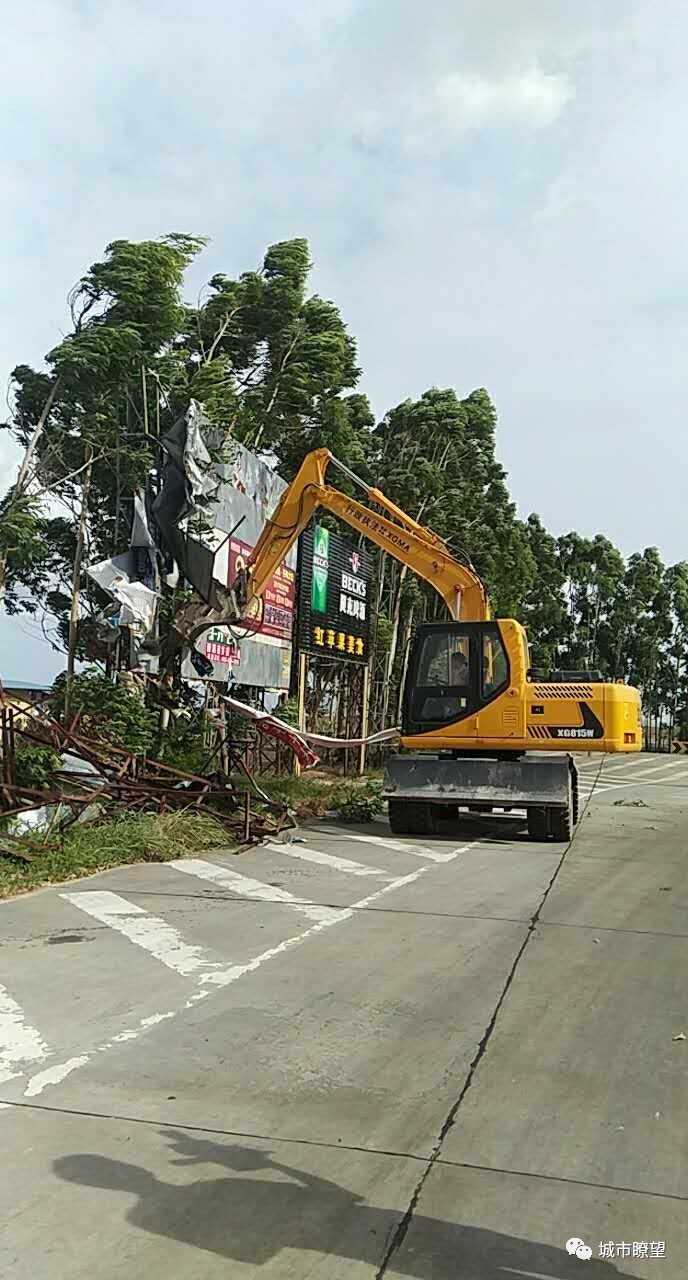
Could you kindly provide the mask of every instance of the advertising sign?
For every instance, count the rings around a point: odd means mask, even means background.
[[[295,570],[282,563],[278,568],[274,576],[270,579],[263,595],[264,608],[261,625],[255,634],[273,636],[291,642],[295,605]],[[232,583],[240,570],[244,568],[253,546],[233,536],[229,543],[228,586]]]
[[[311,653],[364,664],[369,660],[372,580],[372,559],[369,554],[338,533],[317,525],[311,526],[302,534],[301,549],[298,631],[300,649]]]

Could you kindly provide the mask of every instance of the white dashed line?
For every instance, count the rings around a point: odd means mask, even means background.
[[[197,859],[174,860],[166,865],[177,871],[200,878],[230,890],[241,897],[290,907],[314,921],[334,922],[341,917],[341,911],[331,907],[318,905],[307,899],[298,897],[279,887],[269,885],[236,872],[228,868]]]
[[[269,843],[262,847],[270,851],[275,852],[316,864],[320,864],[345,873],[360,877],[379,876],[385,876],[389,879],[394,878],[375,867],[370,867],[354,861],[329,854],[301,845],[273,843]]]
[[[211,963],[203,947],[187,943],[173,926],[114,893],[106,891],[64,893],[59,896],[77,908],[128,938],[132,943],[146,951],[169,968],[181,975],[188,976],[202,969],[207,970]]]
[[[390,837],[365,835],[347,831],[339,831],[335,828],[325,827],[317,829],[327,835],[335,835],[342,839],[351,840],[406,853],[412,856],[421,858],[438,863],[445,863],[451,861],[470,847],[469,845],[449,852],[444,852],[426,847],[415,847]]]

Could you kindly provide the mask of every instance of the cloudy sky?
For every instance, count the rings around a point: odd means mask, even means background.
[[[688,168],[683,134],[688,98],[685,64],[688,18],[686,0],[664,0],[659,21],[649,0],[348,0],[206,0],[200,7],[181,0],[36,0],[4,8],[0,225],[6,255],[0,317],[0,369],[4,376],[18,362],[38,363],[66,327],[65,292],[111,239],[153,237],[173,229],[206,234],[213,239],[190,283],[190,292],[216,269],[232,274],[258,263],[268,242],[306,235],[315,261],[314,288],[337,302],[359,343],[364,388],[378,413],[432,385],[488,388],[500,411],[499,451],[522,515],[537,509],[553,531],[606,532],[625,552],[656,544],[669,561],[688,557],[684,496],[688,457],[684,410],[688,362],[688,238],[685,233]],[[0,625],[0,672],[8,678],[48,678],[62,663],[30,637],[35,627]],[[10,480],[13,456],[0,436],[2,478]]]

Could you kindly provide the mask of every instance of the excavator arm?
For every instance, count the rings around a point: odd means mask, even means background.
[[[251,610],[252,602],[261,597],[270,579],[316,511],[323,509],[331,512],[432,585],[445,602],[452,618],[470,621],[484,621],[490,618],[490,608],[484,586],[474,571],[454,558],[444,542],[433,532],[410,517],[378,490],[368,485],[332,456],[326,448],[309,453],[265,526],[244,570],[232,584],[241,615],[246,616]],[[325,476],[329,464],[335,465],[364,490],[366,497],[386,514],[380,514],[326,483]]]
[[[239,625],[251,630],[259,626],[263,595],[271,578],[317,510],[329,511],[433,586],[447,606],[452,622],[423,624],[417,631],[409,661],[402,709],[401,744],[407,751],[387,758],[382,795],[388,802],[390,826],[395,834],[423,835],[435,831],[437,821],[461,807],[527,809],[529,833],[537,839],[568,840],[577,819],[576,772],[571,750],[629,751],[641,749],[640,701],[636,690],[583,678],[564,683],[532,680],[525,631],[515,619],[493,622],[485,589],[474,569],[456,559],[443,540],[335,460],[326,448],[308,454],[263,530],[245,566],[228,589],[216,582],[212,600],[189,603],[174,624],[178,638],[189,645],[210,625]],[[370,507],[325,483],[328,465],[337,465],[364,493]]]

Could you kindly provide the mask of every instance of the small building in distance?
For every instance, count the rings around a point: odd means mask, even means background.
[[[52,685],[35,684],[30,681],[7,680],[0,677],[0,705],[10,706],[22,710],[46,699],[52,691]]]

